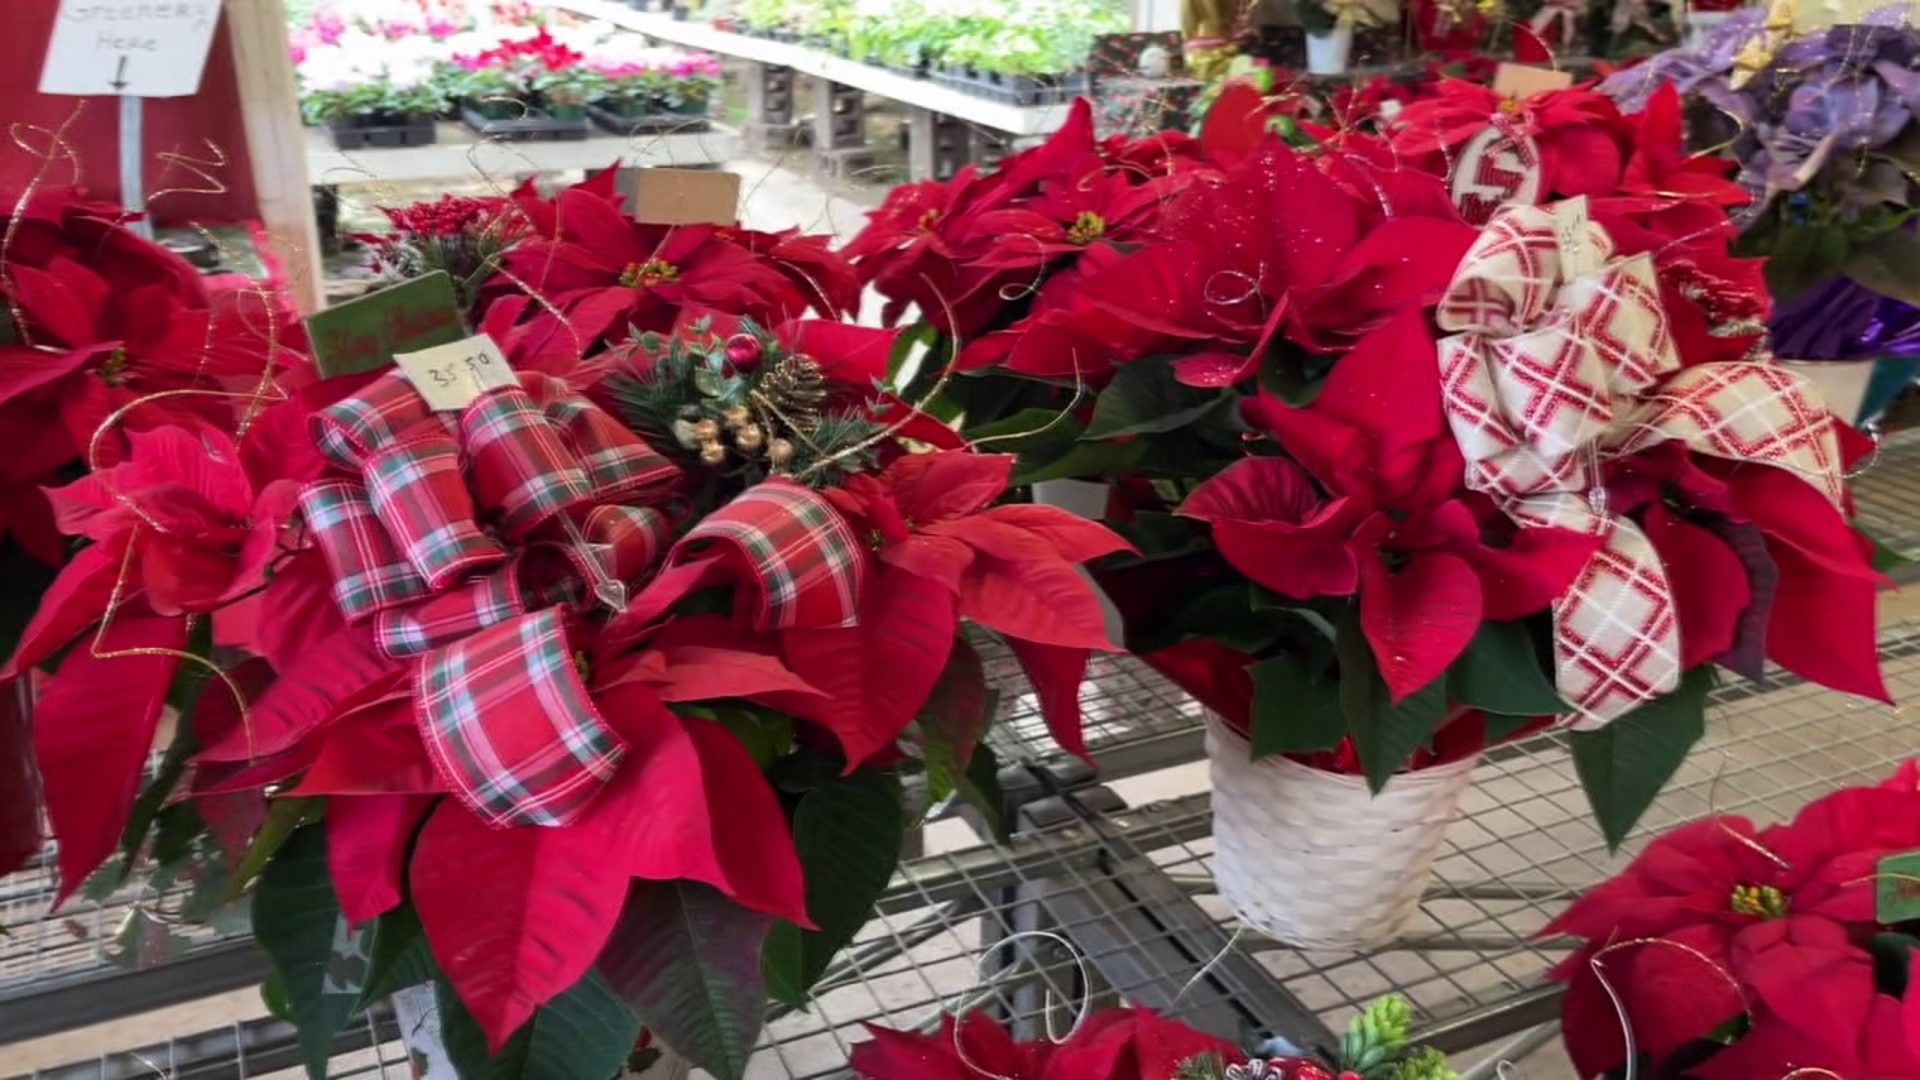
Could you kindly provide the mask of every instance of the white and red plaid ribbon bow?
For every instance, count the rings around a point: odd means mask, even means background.
[[[1596,728],[1679,685],[1680,630],[1671,583],[1649,539],[1632,522],[1607,510],[1601,474],[1603,463],[1676,439],[1695,452],[1790,470],[1838,505],[1843,497],[1841,459],[1830,415],[1798,376],[1773,363],[1739,362],[1680,368],[1650,257],[1614,260],[1611,238],[1580,212],[1565,249],[1553,209],[1512,205],[1497,215],[1465,256],[1437,310],[1438,326],[1452,334],[1439,343],[1443,405],[1467,464],[1466,486],[1493,496],[1519,525],[1572,528],[1600,536],[1604,543],[1553,609],[1557,690],[1573,708],[1571,727]]]

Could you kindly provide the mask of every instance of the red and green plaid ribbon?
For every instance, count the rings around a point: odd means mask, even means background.
[[[334,597],[351,621],[374,618],[378,645],[395,658],[415,657],[416,722],[450,790],[483,819],[496,826],[565,824],[582,812],[626,750],[595,709],[574,667],[564,632],[569,609],[589,597],[600,577],[633,583],[653,564],[672,536],[672,523],[659,509],[620,502],[651,497],[677,482],[679,470],[595,406],[545,375],[522,374],[519,385],[487,392],[454,418],[436,415],[400,375],[389,373],[356,397],[316,414],[313,433],[325,456],[359,478],[320,480],[302,491],[302,513],[334,576]]]
[[[516,613],[502,605],[525,568],[499,539],[522,546],[564,538],[553,523],[561,513],[591,517],[609,503],[661,490],[678,479],[679,470],[609,416],[549,376],[521,375],[521,385],[488,392],[470,405],[454,424],[432,412],[402,376],[394,372],[374,382],[363,393],[315,414],[316,443],[335,465],[360,474],[361,481],[319,481],[303,491],[302,510],[336,581],[335,598],[350,620],[357,621],[430,596],[451,591],[473,598],[473,619],[486,626],[485,612]],[[643,547],[649,559],[666,535],[665,521],[655,514]],[[467,579],[490,570],[497,580],[487,589],[471,585]]]
[[[769,479],[749,489],[695,526],[676,546],[668,561],[679,564],[715,557],[730,561],[757,593],[757,629],[846,627],[857,621],[860,593],[871,559],[850,524],[826,499],[811,489],[789,480]]]
[[[417,668],[414,682],[417,716],[424,743],[457,798],[484,821],[496,827],[523,825],[560,826],[576,820],[621,762],[627,748],[593,704],[574,662],[561,609],[550,608],[482,629],[430,654]]]

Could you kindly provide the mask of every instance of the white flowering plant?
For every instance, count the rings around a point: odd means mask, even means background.
[[[303,115],[308,122],[332,124],[362,118],[434,116],[445,110],[449,102],[439,77],[439,47],[428,38],[392,38],[357,30],[346,30],[335,43],[310,45],[298,56],[297,70]]]

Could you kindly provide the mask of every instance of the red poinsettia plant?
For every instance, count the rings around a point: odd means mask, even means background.
[[[770,327],[812,313],[834,319],[857,312],[861,285],[842,256],[830,250],[828,237],[791,230],[769,233],[733,224],[644,224],[622,211],[625,196],[614,188],[616,169],[608,169],[547,199],[526,184],[512,195],[525,234],[501,256],[499,271],[482,295],[483,303],[505,303],[525,334],[542,341],[558,338],[578,358],[645,332],[669,333],[697,319],[719,316],[749,319]]]
[[[1295,121],[1277,134],[1261,109],[1213,110],[1197,151],[1224,168],[1194,177],[1159,208],[1155,238],[1078,262],[1057,333],[1029,364],[1015,351],[973,377],[1043,384],[1055,397],[1016,412],[981,394],[959,400],[968,436],[1019,453],[1016,482],[1078,477],[1109,484],[1108,518],[1142,553],[1106,560],[1096,572],[1127,623],[1128,644],[1250,739],[1254,748],[1386,784],[1396,772],[1470,758],[1490,744],[1553,724],[1575,726],[1574,752],[1607,835],[1617,843],[1694,740],[1716,667],[1756,677],[1767,658],[1825,684],[1884,699],[1874,642],[1872,547],[1851,528],[1842,472],[1864,445],[1759,347],[1767,298],[1754,262],[1728,255],[1739,194],[1722,164],[1685,155],[1674,100],[1629,123],[1595,94],[1563,92],[1506,108],[1480,88],[1459,88],[1438,101],[1449,148],[1502,116],[1552,160],[1534,195],[1470,221],[1474,193],[1435,145],[1415,154],[1401,140]],[[1632,765],[1651,774],[1616,791],[1598,764],[1645,727],[1689,732]]]
[[[1028,668],[1061,743],[1079,749],[1078,689],[1090,649],[1110,649],[1099,599],[1077,565],[1128,547],[1107,529],[1054,509],[1007,501],[1013,456],[974,452],[947,427],[880,386],[897,334],[833,323],[680,318],[666,328],[574,365],[535,364],[440,398],[444,383],[394,367],[326,378],[304,363],[273,378],[273,404],[217,417],[186,409],[124,435],[124,454],[47,495],[75,552],[38,606],[0,676],[40,687],[32,731],[65,901],[92,878],[112,887],[151,864],[199,883],[198,895],[245,899],[276,974],[269,998],[294,1021],[316,1076],[338,1029],[362,1007],[410,985],[435,986],[448,1048],[466,1075],[613,1075],[645,1031],[719,1076],[740,1076],[770,995],[796,1005],[868,918],[917,816],[958,791],[998,815],[989,686],[971,634],[997,633]],[[793,240],[743,231],[700,241],[738,252]],[[176,733],[157,772],[145,765],[168,710]],[[577,266],[596,256],[561,248],[555,260]]]
[[[1172,239],[1163,215],[1176,193],[1217,178],[1217,171],[1201,157],[1196,141],[1173,131],[1138,139],[1095,139],[1091,105],[1082,99],[1073,106],[1063,127],[1041,145],[1006,157],[992,170],[967,165],[947,181],[918,181],[897,187],[843,251],[861,278],[888,298],[884,316],[890,324],[916,311],[936,358],[952,354],[957,377],[948,386],[948,396],[980,420],[1055,403],[1058,393],[1044,383],[1073,377],[1102,382],[1107,374],[1106,342],[1129,334],[1127,323],[1087,308],[1076,299],[1084,281],[1137,247]],[[926,364],[928,380],[942,363]]]
[[[1399,995],[1387,995],[1354,1017],[1336,1048],[1252,1057],[1228,1041],[1141,1007],[1107,1008],[1086,1014],[1065,1037],[1020,1040],[982,1011],[943,1016],[936,1034],[920,1034],[867,1024],[871,1040],[854,1047],[850,1062],[855,1073],[869,1080],[963,1080],[984,1075],[1009,1080],[1459,1080],[1442,1053],[1410,1043],[1411,1007]]]
[[[1689,823],[1655,839],[1624,871],[1586,894],[1546,929],[1583,942],[1554,974],[1568,984],[1561,1021],[1568,1051],[1582,1077],[1625,1075],[1630,1031],[1642,1074],[1721,1080],[1817,1072],[1860,1079],[1920,1076],[1920,992],[1915,989],[1915,960],[1920,957],[1920,877],[1913,872],[1920,843],[1920,771],[1909,761],[1883,784],[1845,789],[1813,801],[1786,823],[1761,827],[1744,817],[1724,815]]]
[[[9,209],[0,226],[0,426],[7,449],[0,462],[0,573],[9,584],[0,611],[0,650],[12,653],[41,605],[56,605],[96,568],[127,555],[112,539],[129,527],[111,503],[114,482],[135,455],[150,463],[170,452],[170,434],[183,425],[235,429],[265,407],[271,380],[293,356],[302,339],[282,299],[260,293],[209,288],[196,268],[176,254],[124,227],[130,215],[72,189],[41,188],[25,196],[0,198]],[[0,720],[0,873],[14,869],[39,850],[40,816],[31,764],[35,734],[25,722],[31,688],[8,690],[8,707]],[[149,536],[176,527],[196,528],[211,501],[236,504],[184,477],[146,523]],[[55,772],[72,770],[96,753],[144,761],[144,746],[42,747]],[[69,725],[65,710],[85,713],[89,704],[54,698],[48,738],[58,742]],[[193,603],[192,588],[160,583],[163,604]],[[69,483],[88,492],[81,506],[47,493]],[[244,546],[240,533],[225,532],[222,541]],[[104,606],[111,596],[102,590],[90,602]],[[171,572],[155,565],[143,571],[161,577]],[[79,545],[67,536],[91,537]]]

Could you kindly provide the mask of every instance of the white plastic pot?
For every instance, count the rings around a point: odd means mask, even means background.
[[[1700,47],[1705,37],[1724,24],[1736,13],[1732,11],[1710,11],[1688,10],[1685,15],[1685,47],[1696,49]]]
[[[1306,949],[1357,950],[1391,941],[1417,911],[1448,826],[1471,779],[1476,757],[1396,775],[1376,797],[1362,777],[1314,769],[1277,754],[1251,761],[1249,742],[1218,717],[1208,716],[1206,744],[1211,773],[1215,847],[1213,871],[1219,893],[1244,923],[1282,942]]]
[[[1349,69],[1355,28],[1349,23],[1340,23],[1327,33],[1310,33],[1306,34],[1307,67],[1308,73],[1316,75],[1338,75],[1346,73]]]

